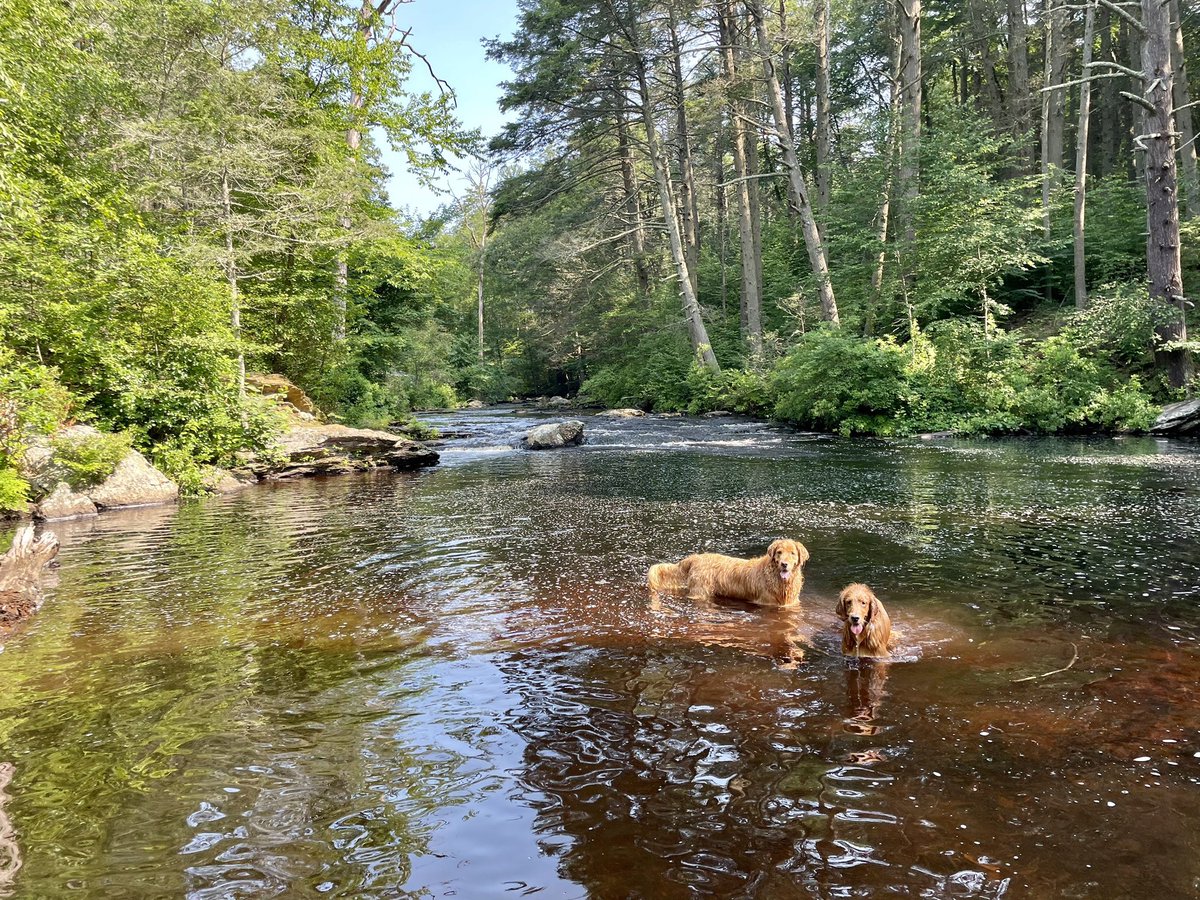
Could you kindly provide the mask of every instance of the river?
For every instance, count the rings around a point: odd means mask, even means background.
[[[258,486],[241,494],[55,525],[64,543],[59,574],[39,617],[0,652],[0,760],[13,778],[0,795],[0,897],[765,897],[1184,898],[1200,893],[1200,444],[1132,438],[893,441],[835,439],[738,419],[587,419],[587,446],[532,454],[508,449],[537,414],[502,407],[433,419],[450,433],[439,467],[412,474],[379,473]],[[756,556],[776,536],[798,537],[812,552],[799,611],[647,597],[647,565],[704,549]],[[886,603],[900,636],[891,665],[841,658],[833,606],[848,581],[867,581]]]

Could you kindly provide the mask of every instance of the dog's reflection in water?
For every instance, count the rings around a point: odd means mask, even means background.
[[[846,708],[843,728],[850,733],[870,736],[879,734],[885,727],[878,722],[883,700],[887,696],[886,687],[890,666],[886,660],[859,658],[845,661],[846,687]]]

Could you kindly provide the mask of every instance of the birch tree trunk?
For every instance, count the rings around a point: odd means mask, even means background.
[[[1085,251],[1086,185],[1087,171],[1091,90],[1090,67],[1093,55],[1096,3],[1089,2],[1086,9],[1082,52],[1081,70],[1085,79],[1081,86],[1077,135],[1073,230],[1074,244],[1074,283],[1076,308],[1083,311],[1088,305]]]
[[[668,165],[658,137],[646,61],[639,47],[633,46],[643,120],[645,125],[647,150],[650,157],[663,211],[663,216],[679,283],[683,310],[693,351],[698,361],[711,372],[719,372],[720,368],[712,349],[703,320],[689,270],[673,193]]]
[[[747,7],[754,22],[762,64],[776,124],[776,132],[781,145],[785,166],[788,170],[790,186],[800,219],[811,268],[817,281],[823,319],[835,325],[839,323],[838,309],[829,275],[827,260],[813,213],[808,187],[794,148],[793,138],[787,127],[787,119],[783,97],[768,39],[760,0],[748,0]]]
[[[1174,78],[1173,99],[1177,126],[1180,138],[1180,157],[1186,218],[1193,218],[1200,214],[1200,175],[1198,171],[1190,93],[1186,71],[1180,0],[1170,0],[1170,13],[1172,37],[1172,63]]]
[[[1145,153],[1145,171],[1147,195],[1147,265],[1150,282],[1150,296],[1173,308],[1173,320],[1156,328],[1158,340],[1166,346],[1187,340],[1181,266],[1175,140],[1172,103],[1171,26],[1168,9],[1162,0],[1141,0],[1143,33],[1142,58],[1145,98],[1154,109],[1146,114]],[[1168,346],[1156,351],[1156,356],[1172,387],[1184,387],[1190,373],[1190,359],[1187,349]]]
[[[762,347],[761,303],[761,249],[756,237],[757,204],[751,201],[757,197],[757,181],[752,178],[749,157],[749,139],[745,104],[740,96],[741,90],[737,68],[737,31],[731,0],[722,0],[717,10],[722,65],[726,79],[732,131],[732,150],[736,179],[736,198],[741,256],[741,319],[742,335],[752,356],[760,355]]]

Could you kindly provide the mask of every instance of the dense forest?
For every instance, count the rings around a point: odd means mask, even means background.
[[[1187,63],[1200,32],[1185,3],[868,0],[520,0],[515,31],[485,48],[514,71],[501,102],[514,121],[501,135],[481,135],[455,119],[452,85],[427,93],[410,88],[412,68],[438,65],[418,53],[398,0],[11,0],[0,9],[0,456],[0,508],[17,508],[26,495],[17,467],[30,436],[88,420],[147,452],[170,475],[195,490],[205,469],[265,443],[278,423],[245,383],[247,370],[285,373],[342,421],[377,425],[462,401],[573,392],[596,403],[662,410],[737,410],[846,433],[1138,430],[1193,387],[1185,287],[1200,275],[1195,247],[1200,199]],[[414,222],[388,206],[382,146],[436,180],[452,159],[469,159],[466,184],[436,214]]]

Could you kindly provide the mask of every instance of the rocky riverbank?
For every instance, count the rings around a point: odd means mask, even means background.
[[[263,482],[319,475],[336,475],[372,469],[409,470],[437,464],[439,454],[425,444],[396,433],[326,422],[304,392],[279,375],[254,375],[246,380],[277,405],[286,427],[263,452],[242,454],[238,466],[209,471],[202,488],[209,493],[230,493]],[[86,425],[74,425],[34,441],[24,455],[20,472],[31,485],[34,499],[30,512],[36,519],[47,521],[93,516],[105,510],[172,503],[180,498],[180,487],[127,442]]]

